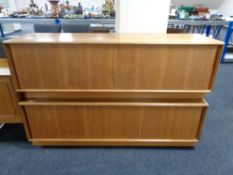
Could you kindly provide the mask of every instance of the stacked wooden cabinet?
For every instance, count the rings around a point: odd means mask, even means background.
[[[200,35],[179,34],[161,35],[129,35],[107,34],[30,34],[25,36],[4,42],[9,59],[17,93],[23,97],[19,103],[25,113],[31,142],[36,145],[79,145],[112,146],[193,146],[199,141],[208,105],[203,96],[212,90],[222,51],[223,43]]]
[[[13,87],[11,76],[7,61],[6,59],[0,58],[0,123],[22,123],[22,117],[21,119],[22,113],[20,112],[20,108],[18,106],[16,95],[15,91]]]

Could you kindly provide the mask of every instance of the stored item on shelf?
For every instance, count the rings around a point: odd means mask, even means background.
[[[59,17],[59,8],[58,4],[60,0],[49,0],[50,4],[51,2],[51,7],[52,17],[56,17],[54,18]]]

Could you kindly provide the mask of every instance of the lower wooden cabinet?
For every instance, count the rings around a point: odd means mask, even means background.
[[[0,75],[0,123],[21,123],[22,121],[20,115],[19,108],[17,104],[16,99],[15,93],[12,86],[11,82],[10,77],[4,76],[6,77],[1,77]]]
[[[31,134],[33,144],[38,145],[89,145],[138,146],[193,146],[198,142],[205,116],[208,104],[204,101],[183,103],[167,102],[153,102],[147,103],[125,102],[118,103],[116,102],[78,102],[40,102],[30,101],[19,103],[24,107]]]

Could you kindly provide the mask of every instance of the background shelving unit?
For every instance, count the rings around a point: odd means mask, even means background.
[[[231,21],[228,23],[227,30],[225,40],[225,44],[223,53],[221,61],[222,63],[229,62],[233,62],[233,54],[232,50],[233,52],[232,45],[233,47],[232,40],[233,25],[233,21]]]

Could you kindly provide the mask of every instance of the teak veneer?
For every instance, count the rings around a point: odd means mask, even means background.
[[[10,70],[6,59],[0,58],[0,123],[21,123],[22,121],[19,108],[17,102],[16,94],[15,90],[12,85]]]
[[[208,105],[203,99],[205,94],[212,91],[223,48],[222,42],[199,35],[183,34],[153,35],[90,34],[30,34],[18,38],[6,41],[5,44],[16,92],[22,96],[19,104],[25,113],[26,123],[32,144],[49,146],[56,145],[119,146],[193,146],[199,141]]]

